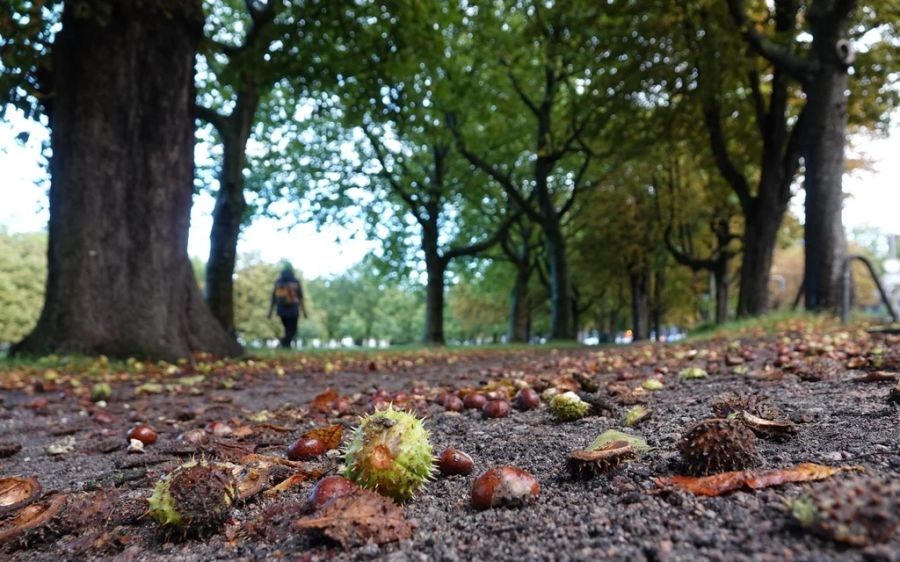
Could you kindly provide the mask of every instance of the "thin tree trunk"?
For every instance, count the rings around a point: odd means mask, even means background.
[[[544,232],[546,240],[547,258],[550,285],[551,301],[551,339],[558,340],[570,340],[575,338],[573,325],[572,310],[572,292],[565,246],[565,240],[557,220],[554,224],[544,225]]]
[[[437,224],[433,224],[433,228],[423,228],[422,244],[425,255],[426,273],[425,329],[424,338],[424,343],[434,345],[445,345],[444,328],[444,317],[445,275],[447,263],[439,254]]]
[[[722,324],[728,322],[729,300],[729,281],[727,275],[728,261],[727,257],[719,259],[713,273],[715,288],[715,324]]]
[[[528,258],[524,260],[516,263],[516,276],[511,296],[511,303],[509,333],[509,342],[523,343],[528,341],[528,327],[530,312],[530,306],[528,289],[528,285],[530,277],[530,266]]]
[[[218,324],[203,301],[186,252],[193,179],[193,64],[203,18],[200,2],[162,1],[149,4],[112,3],[108,22],[101,26],[93,17],[79,18],[71,3],[65,3],[62,27],[53,45],[54,95],[50,118],[52,155],[47,289],[44,306],[37,327],[15,350],[27,353],[83,353],[175,359],[200,350],[223,356],[240,353],[240,347]]]
[[[219,188],[213,213],[213,223],[210,235],[210,253],[207,262],[205,296],[212,313],[229,333],[235,333],[234,316],[233,278],[236,264],[238,240],[247,206],[244,194],[245,183],[243,173],[246,163],[246,146],[259,103],[258,87],[252,86],[238,93],[234,109],[228,117],[217,120],[223,147],[223,162],[219,177]]]
[[[645,271],[629,274],[629,278],[631,291],[631,297],[633,341],[640,341],[647,340],[649,336],[649,274]]]
[[[656,341],[660,340],[665,319],[665,302],[664,298],[665,282],[665,269],[661,267],[654,272],[652,315],[653,329],[655,333]]]

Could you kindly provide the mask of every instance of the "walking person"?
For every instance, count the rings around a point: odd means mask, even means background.
[[[305,306],[302,288],[300,282],[295,275],[292,267],[289,263],[284,268],[274,286],[268,315],[269,319],[275,309],[285,329],[284,337],[280,341],[281,348],[290,348],[296,335],[298,322],[301,313],[303,317],[308,318],[308,314]]]

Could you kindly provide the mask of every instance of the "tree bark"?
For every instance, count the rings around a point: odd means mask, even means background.
[[[629,274],[629,278],[631,291],[632,311],[632,321],[633,341],[640,341],[647,340],[649,336],[649,303],[650,277],[648,271],[642,271]]]
[[[199,350],[222,356],[240,354],[240,347],[218,324],[203,301],[186,252],[193,180],[193,81],[194,57],[204,18],[199,0],[190,2],[162,1],[149,4],[110,3],[112,11],[105,25],[92,17],[80,18],[71,2],[65,4],[61,27],[53,47],[53,107],[49,114],[52,145],[48,266],[45,304],[36,328],[15,350],[24,353],[78,353],[175,359]]]
[[[530,315],[530,307],[528,287],[531,269],[530,258],[516,263],[516,276],[511,296],[510,322],[508,338],[510,342],[519,343],[526,343],[528,339],[528,330]],[[527,240],[523,244],[523,248],[527,246]]]
[[[659,341],[662,333],[665,315],[665,301],[664,297],[665,281],[665,269],[660,266],[654,273],[652,308],[652,326],[655,333],[656,341]]]
[[[437,221],[435,219],[431,228],[423,225],[422,247],[425,254],[426,272],[426,287],[424,339],[424,344],[435,345],[445,345],[444,322],[445,277],[447,262],[439,253]]]
[[[210,250],[206,270],[205,297],[211,311],[225,330],[231,334],[235,334],[233,279],[237,255],[237,246],[247,205],[245,200],[243,171],[246,164],[246,146],[259,101],[259,94],[255,89],[238,93],[235,109],[218,128],[223,144],[223,162],[219,177],[219,188],[213,213],[213,223],[210,235]]]
[[[822,6],[811,10],[809,16],[813,42],[813,52],[818,63],[818,67],[813,79],[806,89],[808,97],[807,110],[810,114],[811,125],[804,148],[805,186],[806,195],[804,239],[805,245],[805,308],[815,311],[836,309],[840,304],[842,263],[846,255],[846,243],[842,220],[842,178],[844,170],[844,150],[847,120],[848,65],[851,60],[850,52],[841,53],[840,44],[846,45],[848,10],[846,14],[837,13],[834,2],[822,2]]]
[[[728,321],[729,301],[729,282],[727,273],[728,265],[728,259],[727,257],[719,259],[713,270],[713,276],[715,288],[715,324],[722,324]]]
[[[763,315],[769,309],[769,286],[770,274],[777,237],[787,207],[776,202],[767,203],[761,199],[773,190],[761,185],[759,193],[749,211],[745,213],[745,227],[742,239],[743,251],[740,275],[740,286],[738,298],[738,317]]]

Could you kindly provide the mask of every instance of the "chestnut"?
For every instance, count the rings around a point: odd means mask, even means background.
[[[521,506],[533,501],[539,496],[540,487],[535,477],[529,473],[518,468],[509,466],[505,466],[489,470],[480,476],[474,481],[471,494],[473,507],[480,510],[498,506]]]
[[[453,475],[467,475],[474,469],[474,462],[472,457],[465,453],[454,448],[446,448],[438,457],[436,464],[441,473],[446,476]]]
[[[518,409],[524,411],[540,407],[541,401],[539,394],[533,388],[524,388],[519,390],[515,398],[515,404]]]
[[[340,476],[328,476],[319,481],[309,492],[307,500],[307,508],[311,511],[315,511],[332,499],[343,496],[356,490],[358,486],[347,478]]]
[[[482,394],[473,392],[466,395],[463,399],[463,403],[465,408],[470,409],[481,409],[485,404],[487,402],[487,398]]]
[[[453,394],[447,394],[443,402],[443,406],[446,410],[450,411],[459,412],[464,409],[464,401],[457,396]]]
[[[134,439],[139,441],[145,445],[151,445],[157,441],[158,435],[154,428],[147,424],[138,424],[130,429],[127,434],[127,438],[130,440]]]
[[[289,446],[286,450],[286,455],[288,459],[293,461],[310,460],[317,458],[326,452],[326,447],[324,443],[318,439],[314,438],[300,438]]]
[[[486,402],[482,408],[482,413],[485,418],[499,418],[508,417],[510,409],[508,401],[503,400],[491,400]]]

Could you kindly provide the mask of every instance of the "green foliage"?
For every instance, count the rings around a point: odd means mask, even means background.
[[[42,306],[46,277],[46,256],[47,236],[43,233],[9,234],[0,229],[0,343],[12,343],[20,340],[32,329],[39,316]]]

